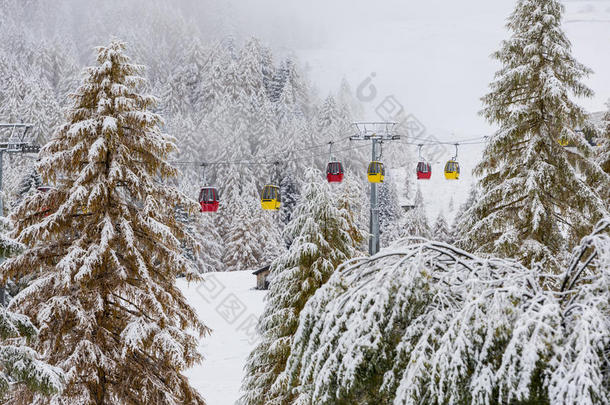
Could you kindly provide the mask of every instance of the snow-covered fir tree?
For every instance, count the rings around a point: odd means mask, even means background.
[[[44,396],[58,393],[63,389],[64,379],[63,371],[40,360],[38,353],[25,345],[26,341],[30,341],[36,338],[38,331],[27,316],[15,313],[4,307],[4,303],[0,303],[0,402],[5,403],[13,403],[13,390],[17,387],[21,386],[32,392],[36,392]],[[0,254],[1,260],[19,253],[25,249],[22,245],[8,236],[7,232],[10,227],[10,220],[0,215]],[[6,276],[2,280],[6,282]]]
[[[282,200],[280,210],[280,219],[283,224],[289,223],[292,217],[292,214],[299,198],[299,186],[297,182],[297,175],[291,171],[286,170],[283,174],[279,184]]]
[[[55,397],[52,403],[91,404],[139,403],[158,404],[205,404],[202,396],[192,388],[182,372],[202,360],[197,348],[197,337],[209,333],[174,283],[180,274],[191,280],[199,280],[197,271],[181,252],[181,242],[190,238],[175,215],[174,206],[181,206],[194,213],[199,207],[164,181],[179,173],[165,161],[175,150],[174,139],[160,132],[161,117],[150,111],[157,99],[137,92],[146,82],[140,75],[142,68],[129,62],[123,42],[113,41],[109,46],[97,48],[97,66],[87,68],[83,83],[75,94],[72,108],[68,112],[68,122],[60,127],[52,140],[42,150],[38,169],[46,183],[57,186],[53,192],[37,193],[26,200],[15,213],[18,240],[26,246],[25,252],[2,265],[4,277],[18,277],[36,270],[36,279],[10,303],[14,309],[32,318],[40,333],[32,347],[41,351],[44,360],[66,372],[66,385],[61,397]],[[12,404],[48,403],[45,398],[18,387]],[[57,209],[44,218],[33,214],[52,199],[57,202]]]
[[[414,207],[405,214],[404,219],[404,224],[401,231],[401,237],[410,236],[415,237],[430,238],[430,228],[427,217],[425,208],[425,204],[420,187],[418,185],[414,203]]]
[[[467,238],[468,230],[466,227],[468,222],[464,220],[466,212],[475,205],[479,195],[476,182],[473,182],[470,187],[468,196],[465,202],[459,206],[453,221],[451,228],[451,234],[456,246],[468,251],[473,249]]]
[[[384,179],[384,183],[380,184],[378,191],[379,211],[379,218],[380,238],[381,246],[386,246],[398,238],[400,234],[403,221],[403,211],[399,204],[397,188],[390,171],[388,170]]]
[[[599,146],[599,152],[597,158],[597,160],[601,167],[604,172],[610,175],[610,98],[606,104],[608,109],[608,110],[603,116],[601,132],[601,136],[598,142]]]
[[[477,252],[515,258],[528,267],[538,263],[552,271],[559,269],[567,251],[582,237],[590,232],[595,222],[606,214],[605,203],[578,171],[586,169],[595,171],[590,160],[584,157],[588,152],[588,143],[573,130],[584,122],[584,111],[571,100],[571,96],[589,96],[593,93],[580,81],[591,71],[575,60],[571,53],[571,46],[562,29],[561,24],[564,7],[558,0],[519,0],[507,24],[512,35],[493,56],[503,64],[491,86],[491,92],[483,98],[485,108],[482,113],[490,123],[496,124],[501,128],[490,138],[481,163],[475,168],[475,174],[480,177],[481,197],[466,215],[464,228],[468,232],[466,237]],[[558,140],[566,140],[580,149],[575,153],[561,146]]]
[[[221,259],[222,259],[223,249],[221,244],[222,239],[217,230],[211,213],[197,213],[189,215],[181,206],[176,211],[177,218],[183,225],[185,232],[191,237],[187,240],[182,242],[182,246],[185,256],[190,260],[200,273],[219,271],[224,269]]]
[[[402,197],[407,201],[412,201],[413,197],[413,184],[412,177],[408,174],[412,172],[410,165],[406,165],[404,168],[406,172],[406,174],[404,177],[403,188],[403,192]]]
[[[364,117],[364,109],[362,103],[356,99],[355,94],[349,83],[345,77],[342,78],[337,96],[338,102],[342,104],[348,108],[351,117],[355,119],[360,120]]]
[[[31,167],[25,174],[22,178],[19,184],[17,191],[17,199],[16,203],[19,203],[28,196],[37,191],[38,188],[42,185],[42,181],[40,176],[34,167]]]
[[[513,260],[479,258],[451,246],[435,242],[412,243],[400,240],[387,254],[350,262],[338,269],[307,303],[301,313],[298,329],[293,339],[281,389],[287,399],[283,404],[505,404],[602,405],[610,400],[608,345],[610,337],[608,300],[610,263],[610,221],[603,220],[575,251],[571,264],[561,272],[562,287],[556,292],[545,290],[538,270],[526,268]]]
[[[436,241],[447,243],[453,243],[451,232],[443,212],[440,211],[434,223],[432,230],[432,238]]]
[[[258,268],[270,263],[273,259],[284,251],[284,243],[281,237],[281,232],[276,213],[261,210],[258,194],[252,183],[246,183],[239,198],[231,199],[235,205],[232,210],[234,216],[230,219],[224,239],[224,246],[223,263],[227,271],[238,271]]]
[[[348,176],[342,181],[340,189],[335,191],[337,205],[346,221],[347,225],[345,229],[349,234],[352,241],[353,241],[355,250],[364,254],[367,248],[368,238],[368,217],[365,211],[367,207],[365,203],[367,197],[362,185],[357,179],[352,176]]]
[[[326,281],[338,265],[354,255],[356,242],[348,231],[349,225],[340,209],[336,207],[329,185],[324,181],[320,172],[314,169],[308,169],[303,185],[302,196],[295,209],[292,219],[285,229],[285,233],[289,234],[293,242],[288,251],[273,262],[271,268],[271,283],[264,312],[259,324],[261,339],[248,358],[246,367],[247,373],[242,386],[243,392],[242,403],[250,405],[257,404],[273,405],[286,404],[291,395],[283,391],[284,382],[280,375],[284,369],[289,354],[292,337],[299,325],[299,315],[306,302]]]

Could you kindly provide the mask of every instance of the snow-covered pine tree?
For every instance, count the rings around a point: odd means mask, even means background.
[[[381,246],[387,246],[400,237],[400,234],[403,221],[403,211],[399,204],[397,188],[390,170],[387,170],[384,182],[380,185],[378,194],[379,208],[379,222]]]
[[[610,336],[608,300],[610,268],[610,221],[601,220],[593,233],[585,238],[575,251],[570,265],[560,276],[562,286],[559,292],[545,290],[539,271],[525,268],[515,261],[496,258],[482,259],[445,244],[430,242],[395,244],[392,251],[375,257],[354,260],[339,268],[306,304],[299,317],[299,327],[293,339],[285,372],[289,377],[281,388],[287,397],[296,396],[283,404],[486,404],[507,404],[600,405],[610,402],[608,343]]]
[[[197,272],[181,252],[181,241],[190,238],[175,217],[174,207],[179,205],[193,212],[199,207],[163,181],[178,172],[165,161],[175,149],[174,138],[160,133],[161,118],[148,110],[157,102],[154,97],[137,93],[145,81],[139,75],[143,67],[129,63],[124,43],[114,40],[109,46],[97,48],[97,66],[88,68],[83,83],[74,96],[74,104],[68,112],[68,122],[60,127],[52,140],[42,150],[38,168],[45,182],[56,185],[57,210],[44,218],[28,215],[44,204],[50,193],[34,194],[15,213],[18,240],[27,246],[24,253],[5,262],[2,267],[4,277],[20,276],[37,269],[36,279],[11,302],[13,309],[31,317],[40,330],[39,339],[31,345],[43,351],[43,359],[67,372],[65,391],[56,403],[87,404],[141,403],[156,404],[205,404],[201,395],[191,387],[182,372],[201,360],[194,334],[204,335],[208,332],[175,284],[177,275],[184,275],[189,280],[199,280]],[[18,388],[14,404],[46,403],[45,399]]]
[[[360,120],[364,117],[364,111],[363,104],[355,97],[355,93],[352,89],[349,83],[344,76],[341,81],[339,89],[337,93],[337,98],[339,103],[342,104],[348,108],[350,116],[355,119]]]
[[[407,163],[404,167],[406,174],[404,177],[403,188],[403,193],[402,195],[405,200],[409,202],[413,201],[414,196],[413,195],[413,179],[412,175],[414,168],[412,164]]]
[[[467,238],[477,252],[493,254],[497,256],[515,258],[525,265],[544,264],[549,271],[558,271],[565,257],[564,252],[569,251],[579,239],[589,233],[595,223],[606,214],[605,204],[578,172],[592,165],[586,157],[588,146],[584,138],[573,131],[584,122],[585,112],[571,100],[571,96],[589,96],[593,93],[580,80],[591,72],[571,55],[571,46],[562,29],[561,23],[564,6],[557,0],[519,0],[506,26],[513,34],[493,56],[503,64],[491,86],[491,92],[483,98],[485,109],[481,112],[490,123],[499,125],[500,129],[490,138],[481,163],[475,168],[475,174],[480,177],[482,196],[466,215]],[[566,140],[580,149],[579,153],[573,153],[559,144],[558,140]]]
[[[468,233],[468,229],[464,228],[468,222],[464,220],[467,211],[474,206],[478,198],[479,193],[478,192],[477,185],[474,181],[471,185],[468,196],[465,202],[461,204],[454,218],[451,228],[451,234],[455,244],[459,247],[465,250],[472,250],[472,246],[468,246],[468,241],[466,237]]]
[[[418,185],[415,197],[414,207],[408,211],[404,218],[404,225],[401,233],[401,237],[415,237],[430,238],[430,229],[425,209],[425,205],[422,192]]]
[[[55,394],[63,389],[64,375],[63,371],[40,360],[38,354],[30,348],[24,345],[25,341],[34,339],[39,332],[27,316],[14,313],[4,307],[4,303],[0,303],[0,402],[5,403],[13,403],[12,392],[14,388],[20,385],[25,386],[28,390],[45,395]],[[0,216],[0,261],[23,251],[23,245],[8,237],[7,232],[10,227],[10,222],[6,217]],[[8,281],[3,276],[3,285]]]
[[[198,110],[202,110],[208,114],[213,111],[216,106],[220,104],[225,92],[225,75],[231,60],[231,56],[220,40],[213,48],[209,55],[209,61],[206,65],[205,69],[206,73],[206,79],[202,86],[202,97],[198,103]]]
[[[436,219],[432,229],[432,237],[434,240],[446,243],[453,243],[452,238],[450,230],[445,217],[443,211],[440,211]]]
[[[606,104],[608,111],[604,114],[602,122],[602,130],[601,137],[598,142],[599,146],[599,152],[597,158],[599,164],[604,172],[610,175],[610,98]]]
[[[277,101],[282,93],[286,91],[285,87],[287,83],[290,83],[289,89],[291,90],[293,99],[299,112],[309,118],[310,107],[308,89],[307,85],[302,78],[298,70],[296,61],[291,56],[283,61],[281,63],[275,74],[272,82],[270,88],[271,101]]]
[[[191,237],[187,240],[182,242],[182,246],[185,256],[190,260],[200,273],[222,271],[224,267],[221,260],[223,251],[221,244],[222,239],[218,233],[212,215],[214,214],[206,213],[200,213],[190,214],[181,207],[177,207],[176,212],[178,220],[182,223],[186,233]],[[188,243],[195,243],[195,245],[188,245]]]
[[[224,235],[224,252],[222,261],[227,271],[235,271],[253,269],[270,263],[273,259],[284,251],[284,243],[281,238],[280,226],[274,217],[276,213],[263,211],[260,206],[260,201],[257,190],[252,182],[246,182],[238,198],[231,198],[233,217],[227,222],[227,230]]]
[[[19,184],[17,192],[17,199],[16,203],[20,203],[22,201],[28,196],[37,191],[38,187],[42,186],[42,180],[40,175],[37,171],[35,167],[31,167],[25,174],[22,178]]]
[[[271,269],[271,283],[266,305],[259,327],[262,338],[249,357],[246,367],[247,373],[242,386],[243,392],[242,403],[249,405],[259,404],[274,405],[287,404],[291,394],[282,393],[283,381],[280,375],[284,369],[289,354],[292,337],[299,325],[299,313],[307,301],[326,281],[338,265],[353,256],[355,243],[347,230],[349,225],[339,209],[335,205],[329,185],[324,181],[320,172],[314,169],[308,169],[305,176],[301,198],[296,207],[291,221],[284,230],[294,240],[288,251],[273,262]]]
[[[336,193],[337,205],[348,226],[345,229],[354,243],[354,248],[357,252],[356,255],[364,254],[367,248],[366,244],[368,240],[367,222],[368,218],[365,214],[365,209],[366,193],[363,189],[361,184],[357,179],[352,176],[347,176],[341,184],[341,188]]]
[[[282,203],[280,209],[280,220],[284,225],[289,223],[292,217],[292,214],[300,196],[299,186],[297,176],[292,170],[286,170],[282,175],[279,186],[282,199]],[[289,243],[292,241],[286,241]]]

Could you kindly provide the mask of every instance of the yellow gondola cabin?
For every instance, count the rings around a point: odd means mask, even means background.
[[[280,197],[280,191],[278,186],[272,185],[265,185],[262,192],[261,203],[262,209],[267,210],[279,210],[281,204]]]
[[[459,163],[454,160],[450,160],[446,163],[444,171],[445,177],[445,178],[449,180],[458,180],[459,178],[460,170]]]
[[[368,181],[372,183],[379,183],[384,181],[385,170],[382,162],[376,161],[372,161],[368,167]]]

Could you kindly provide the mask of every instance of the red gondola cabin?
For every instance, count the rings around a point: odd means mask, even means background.
[[[329,183],[338,183],[342,182],[344,175],[343,169],[341,163],[337,161],[333,161],[328,163],[327,168],[327,179]]]
[[[431,172],[431,167],[430,163],[426,162],[419,162],[417,166],[417,179],[430,179],[432,171]]]
[[[219,207],[219,203],[218,192],[215,187],[205,187],[200,190],[199,200],[201,207],[200,212],[216,212]]]
[[[46,206],[42,206],[38,212],[38,214],[43,215],[44,217],[48,216],[52,213],[54,209],[52,211],[51,207]],[[46,193],[54,190],[54,187],[48,186],[38,186],[37,190],[42,193]]]

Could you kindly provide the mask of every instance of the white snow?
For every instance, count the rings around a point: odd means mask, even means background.
[[[243,374],[243,368],[248,355],[257,342],[258,336],[255,332],[256,323],[264,308],[263,298],[267,291],[255,290],[256,278],[251,271],[239,271],[235,272],[223,272],[205,273],[203,283],[188,283],[183,279],[178,280],[178,286],[185,295],[190,305],[194,307],[205,324],[213,330],[211,335],[200,340],[200,351],[204,357],[204,362],[186,372],[191,383],[204,397],[209,405],[233,405],[240,395],[239,390]]]

